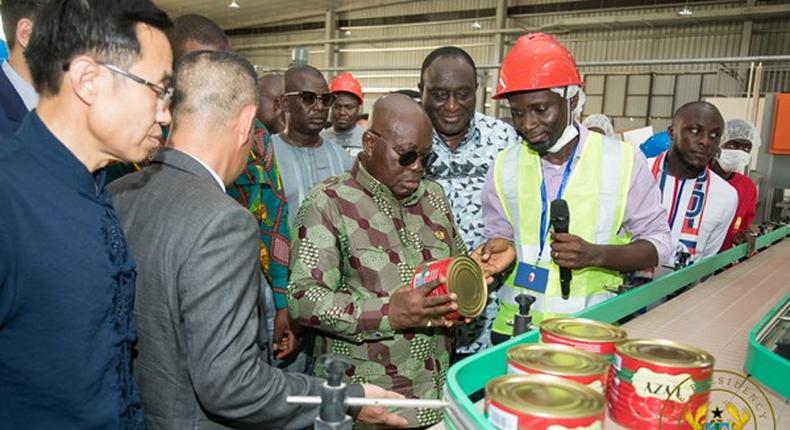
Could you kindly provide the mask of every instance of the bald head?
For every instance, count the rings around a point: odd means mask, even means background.
[[[426,158],[431,154],[432,138],[432,127],[430,119],[421,106],[404,94],[391,94],[380,98],[374,103],[369,124],[369,129],[363,136],[363,148],[362,161],[364,166],[372,176],[388,187],[396,198],[405,198],[417,191],[425,169]]]
[[[258,80],[260,88],[261,94],[270,97],[280,97],[284,92],[284,80],[283,75],[274,73],[262,75]]]
[[[380,98],[374,103],[369,121],[369,128],[381,134],[397,133],[397,130],[405,125],[419,125],[426,126],[430,130],[431,126],[430,119],[420,105],[415,102],[408,96],[401,94],[390,94]]]
[[[271,134],[276,134],[282,132],[285,128],[286,121],[285,112],[282,105],[281,97],[284,93],[284,80],[283,75],[271,73],[261,76],[258,80],[260,91],[260,98],[258,107],[257,118],[264,124]]]

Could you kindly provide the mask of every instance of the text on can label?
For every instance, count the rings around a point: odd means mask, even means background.
[[[647,368],[643,367],[637,370],[632,379],[632,384],[637,395],[644,398],[650,397],[663,400],[670,399],[679,403],[686,403],[694,393],[694,383],[689,374],[686,373],[675,375],[656,373]]]

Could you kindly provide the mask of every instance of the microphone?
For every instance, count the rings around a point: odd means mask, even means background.
[[[569,225],[569,211],[566,201],[562,199],[557,199],[551,202],[550,215],[550,221],[553,228],[556,233],[568,233]],[[569,300],[570,286],[572,278],[572,269],[560,267],[560,272],[561,292],[563,300]]]

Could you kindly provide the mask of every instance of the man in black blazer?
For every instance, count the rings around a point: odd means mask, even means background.
[[[322,380],[299,374],[288,374],[269,366],[260,346],[258,292],[260,277],[258,225],[251,213],[225,193],[224,187],[233,182],[245,166],[250,149],[252,124],[256,112],[258,92],[255,70],[247,60],[230,52],[198,51],[186,55],[177,62],[174,79],[173,122],[168,146],[160,150],[149,167],[115,181],[109,188],[137,265],[138,279],[134,309],[139,335],[139,355],[134,366],[149,429],[302,428],[311,426],[318,412],[317,406],[287,405],[287,395],[318,395]],[[389,425],[405,425],[405,421],[379,408],[363,408],[356,419]],[[348,387],[350,396],[397,396],[376,386],[353,384]]]
[[[44,4],[45,0],[4,0],[0,6],[0,12],[9,52],[9,58],[0,67],[0,139],[13,135],[29,111],[36,107],[38,101],[38,95],[33,87],[30,71],[24,53],[30,39],[36,15]]]

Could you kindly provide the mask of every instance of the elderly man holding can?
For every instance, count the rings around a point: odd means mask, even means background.
[[[374,383],[410,398],[440,399],[448,365],[451,345],[447,329],[456,321],[444,316],[459,309],[455,293],[438,293],[443,277],[413,288],[412,279],[416,269],[424,263],[462,254],[464,249],[443,190],[437,183],[423,178],[423,172],[431,160],[431,122],[421,106],[404,95],[392,94],[381,98],[375,103],[369,129],[363,135],[363,148],[353,167],[342,175],[328,179],[314,189],[298,211],[293,228],[289,307],[291,316],[304,326],[314,329],[317,335],[316,354],[331,353],[348,357],[354,365],[346,374],[349,381]],[[441,419],[441,412],[426,408],[394,411],[409,421],[409,426],[418,427],[434,424]],[[315,368],[319,376],[324,369]]]

